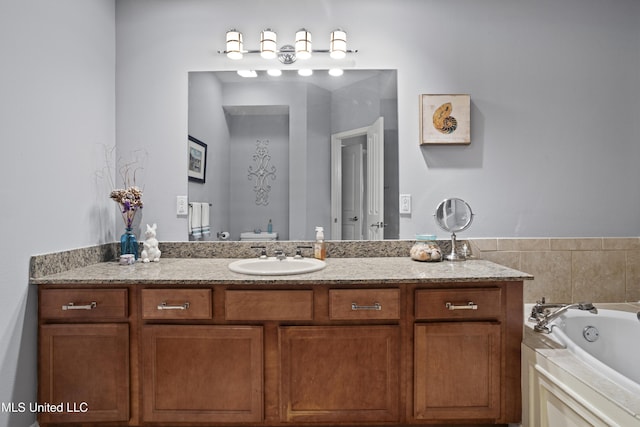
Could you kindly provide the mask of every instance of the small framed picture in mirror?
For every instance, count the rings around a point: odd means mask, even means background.
[[[420,144],[468,144],[471,142],[470,137],[470,96],[465,94],[422,94],[420,97]]]
[[[203,142],[189,135],[188,138],[189,153],[188,170],[188,180],[200,183],[205,183],[206,175],[207,145]]]

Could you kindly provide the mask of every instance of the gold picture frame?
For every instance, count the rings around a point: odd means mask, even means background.
[[[470,144],[470,95],[466,94],[422,94],[420,97],[420,145],[428,145],[432,144],[445,145],[457,145]]]

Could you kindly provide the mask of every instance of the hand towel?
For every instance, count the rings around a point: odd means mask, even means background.
[[[197,202],[191,202],[189,205],[189,229],[190,235],[196,239],[202,237],[202,210],[201,203]]]
[[[210,234],[210,217],[209,219],[210,212],[210,208],[209,203],[201,203],[201,229],[203,237]]]

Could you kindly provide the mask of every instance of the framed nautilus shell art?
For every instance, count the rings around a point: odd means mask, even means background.
[[[422,94],[420,97],[420,144],[468,144],[471,142],[470,137],[470,96],[463,94]]]

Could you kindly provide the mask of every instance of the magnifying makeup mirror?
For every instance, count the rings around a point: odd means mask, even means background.
[[[445,231],[451,232],[451,253],[445,256],[445,259],[452,261],[462,261],[466,259],[465,254],[459,254],[456,249],[456,233],[466,230],[471,224],[473,220],[473,213],[468,203],[461,199],[457,198],[450,198],[442,201],[438,206],[434,215],[437,225]]]

